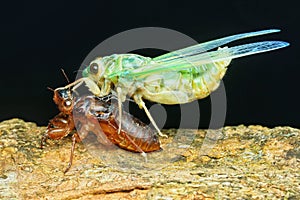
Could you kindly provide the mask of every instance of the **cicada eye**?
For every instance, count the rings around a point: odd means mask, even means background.
[[[65,107],[70,107],[72,105],[72,101],[69,99],[65,101],[64,104]]]
[[[90,72],[93,74],[97,74],[99,69],[99,67],[97,63],[92,63],[90,66]]]

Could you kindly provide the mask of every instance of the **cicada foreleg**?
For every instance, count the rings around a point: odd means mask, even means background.
[[[96,96],[101,96],[101,92],[97,84],[92,80],[88,78],[81,78],[63,87],[60,87],[55,90],[59,90],[68,89],[72,87],[72,91],[76,92],[75,90],[84,82],[89,90],[91,92]]]
[[[168,136],[164,134],[162,134],[156,123],[152,117],[144,102],[141,97],[141,95],[137,94],[136,93],[133,97],[134,101],[137,103],[140,108],[144,110],[151,123],[152,123],[154,127],[157,131],[159,135],[159,136],[164,137],[166,137],[167,139]]]

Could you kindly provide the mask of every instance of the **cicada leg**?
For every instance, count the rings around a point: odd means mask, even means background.
[[[153,125],[154,127],[157,131],[159,135],[159,136],[164,137],[166,137],[167,139],[168,136],[164,134],[162,134],[156,123],[152,117],[144,102],[139,94],[135,95],[134,94],[133,98],[140,108],[142,108],[145,112],[150,121]]]
[[[71,167],[72,165],[74,155],[74,151],[76,142],[79,142],[80,140],[80,138],[78,134],[77,133],[77,132],[73,134],[72,137],[72,144],[70,158],[68,165],[65,171],[63,172],[66,173],[67,173]]]
[[[60,87],[55,90],[67,89],[71,88],[73,85],[72,91],[73,91],[77,92],[75,90],[84,82],[91,93],[92,92],[94,95],[99,96],[100,96],[101,92],[98,86],[95,82],[88,78],[81,78],[63,87]]]
[[[119,135],[121,131],[121,127],[122,121],[121,121],[122,119],[122,105],[121,96],[121,92],[122,92],[120,87],[117,87],[118,104],[119,114],[119,122],[118,133]]]

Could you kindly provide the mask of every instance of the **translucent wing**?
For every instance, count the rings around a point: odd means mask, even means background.
[[[181,56],[173,59],[160,62],[154,61],[149,64],[145,66],[142,66],[133,70],[122,71],[117,74],[113,74],[112,76],[116,75],[135,78],[142,78],[148,75],[158,73],[169,71],[178,71],[198,66],[209,63],[241,57],[250,55],[269,51],[285,47],[289,45],[289,43],[280,41],[266,41],[262,42],[259,42],[242,45],[237,46],[229,48],[225,48],[218,50],[210,52],[203,53],[201,54]]]
[[[271,30],[266,30],[253,32],[247,33],[238,34],[218,39],[206,42],[189,47],[175,51],[153,58],[154,61],[161,62],[169,61],[177,58],[189,56],[199,54],[204,52],[224,45],[234,41],[242,39],[261,35],[278,32],[281,31],[278,29],[269,29]]]

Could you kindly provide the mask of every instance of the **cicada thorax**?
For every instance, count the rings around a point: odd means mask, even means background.
[[[134,54],[112,54],[114,55],[106,56],[101,58],[97,58],[90,63],[89,67],[85,68],[82,74],[84,78],[88,78],[96,83],[100,90],[99,95],[95,94],[93,90],[90,91],[97,96],[105,96],[114,91],[117,86],[123,89],[122,101],[124,101],[126,97],[131,94],[135,93],[141,82],[133,79],[129,79],[123,74],[120,76],[116,76],[113,74],[117,74],[120,72],[126,72],[127,70],[131,70],[147,65],[147,63],[151,62],[151,58],[138,55]],[[97,66],[97,70],[92,70],[96,66]],[[88,86],[89,89],[92,88]]]

